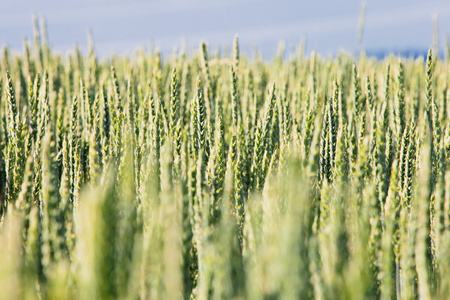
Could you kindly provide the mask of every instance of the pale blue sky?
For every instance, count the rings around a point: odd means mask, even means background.
[[[47,19],[50,44],[56,49],[64,52],[73,48],[74,43],[78,43],[81,49],[87,51],[87,30],[92,29],[97,52],[102,55],[130,53],[140,46],[147,47],[152,44],[166,53],[171,53],[175,47],[180,47],[185,37],[189,50],[198,46],[200,40],[204,40],[213,48],[219,47],[225,51],[231,48],[233,37],[238,33],[242,49],[250,54],[255,46],[262,51],[266,58],[271,56],[277,49],[280,41],[285,41],[289,50],[306,37],[307,51],[315,50],[324,55],[335,54],[341,49],[351,52],[356,51],[356,39],[362,1],[358,0],[336,1],[337,0],[307,1],[282,0],[276,1],[254,0],[211,0],[207,1],[191,0],[154,0],[150,1],[138,0],[81,0],[77,1],[57,0],[2,0],[0,12],[0,45],[7,45],[22,52],[23,38],[32,39],[32,12]],[[365,29],[362,44],[363,48],[369,50],[382,50],[426,49],[432,46],[433,36],[433,14],[437,15],[440,41],[440,47],[444,45],[445,37],[450,31],[450,1],[425,0],[367,0]]]

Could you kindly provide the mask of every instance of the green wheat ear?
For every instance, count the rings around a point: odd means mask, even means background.
[[[179,91],[179,87],[176,68],[174,68],[172,72],[171,86],[170,101],[170,123],[169,121],[170,134],[172,138],[175,138],[175,134],[177,123],[179,122],[180,118],[180,104]]]
[[[239,64],[240,54],[239,43],[239,39],[237,35],[236,35],[234,39],[233,48],[233,65],[235,70],[238,70]]]
[[[428,118],[431,122],[431,104],[433,96],[432,86],[433,76],[433,58],[431,48],[428,52],[426,63],[426,110]]]
[[[397,140],[400,140],[401,136],[402,135],[405,128],[406,121],[405,108],[405,101],[404,78],[404,67],[402,63],[403,62],[399,62],[398,70],[397,85],[396,117],[397,135]]]
[[[16,187],[18,178],[16,178],[20,166],[18,161],[21,157],[19,156],[20,146],[18,122],[19,122],[16,101],[15,92],[9,72],[7,72],[6,77],[7,77],[6,88],[7,99],[6,108],[6,119],[7,127],[6,129],[8,141],[6,147],[5,155],[6,157],[5,162],[6,178],[5,197],[6,203],[11,202],[16,200],[17,192],[18,192]]]

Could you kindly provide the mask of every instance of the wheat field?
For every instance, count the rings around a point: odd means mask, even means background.
[[[136,51],[133,55],[97,58],[93,45],[85,56],[77,47],[68,56],[54,52],[36,29],[34,42],[25,42],[24,53],[12,53],[4,47],[0,68],[0,299],[450,299],[450,168],[450,133],[448,88],[450,62],[429,51],[428,57],[415,59],[392,56],[382,60],[342,53],[333,58],[304,54],[301,47],[289,56],[281,52],[270,61],[240,55],[237,37],[231,54],[209,53],[205,42],[193,53],[180,52],[163,59],[158,51]]]

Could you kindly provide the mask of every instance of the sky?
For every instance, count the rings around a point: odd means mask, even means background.
[[[169,54],[185,45],[189,51],[197,47],[203,39],[213,49],[230,52],[235,34],[239,36],[241,51],[250,55],[257,49],[267,59],[275,54],[281,41],[285,43],[287,51],[297,49],[301,41],[305,41],[306,52],[316,51],[323,56],[335,55],[342,50],[355,54],[358,49],[357,39],[363,1],[357,0],[338,1],[334,0],[280,0],[276,1],[256,0],[116,0],[2,0],[0,11],[0,46],[7,45],[15,51],[23,51],[23,39],[33,40],[33,28],[32,15],[46,19],[49,42],[53,49],[65,53],[78,44],[82,51],[88,52],[88,31],[92,31],[96,51],[101,57],[116,54],[130,54],[139,47],[160,49],[163,54]],[[402,51],[410,49],[424,51],[433,46],[434,23],[437,23],[439,47],[443,49],[450,30],[450,1],[439,0],[365,0],[365,18],[361,47],[368,52],[379,51]]]

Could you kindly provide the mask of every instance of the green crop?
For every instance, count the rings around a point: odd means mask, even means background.
[[[322,59],[318,54],[284,56],[282,49],[272,62],[248,58],[240,50],[237,36],[230,55],[213,54],[203,41],[198,52],[175,54],[163,59],[160,52],[136,52],[133,56],[98,59],[92,45],[87,56],[77,49],[66,57],[54,52],[36,27],[34,44],[25,43],[25,53],[17,54],[4,49],[0,67],[0,208],[0,299],[448,299],[450,295],[450,187],[450,125],[448,111],[449,62],[428,53],[426,60],[390,56],[382,61],[361,54],[358,58],[342,53],[335,58]]]

